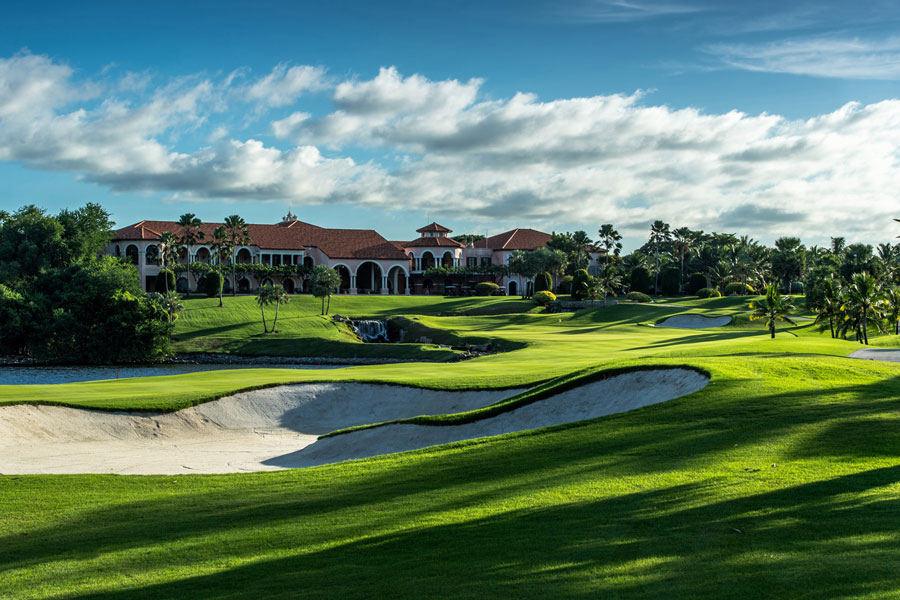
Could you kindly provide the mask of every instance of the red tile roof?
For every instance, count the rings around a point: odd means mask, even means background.
[[[460,248],[465,247],[465,244],[451,238],[437,237],[422,237],[412,241],[404,243],[404,247],[447,247]]]
[[[474,243],[475,248],[488,248],[496,250],[534,250],[544,246],[550,241],[552,235],[532,229],[518,229],[518,228],[488,238],[484,240],[479,240]]]
[[[432,223],[421,228],[416,230],[418,233],[434,232],[449,233],[453,230],[440,225],[433,221]]]
[[[254,224],[247,225],[252,244],[263,250],[304,250],[309,247],[317,247],[331,258],[367,258],[397,260],[407,260],[405,253],[373,230],[341,229],[327,229],[299,221],[291,221],[274,225]],[[116,231],[112,241],[151,240],[158,240],[162,233],[167,231],[179,235],[183,229],[175,222],[163,221],[143,221]],[[222,223],[203,223],[201,230],[206,241],[212,238],[213,231]]]

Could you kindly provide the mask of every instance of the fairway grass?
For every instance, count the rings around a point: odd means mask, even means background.
[[[521,598],[892,598],[900,593],[900,365],[846,358],[860,345],[818,334],[808,325],[782,327],[774,340],[755,324],[690,331],[645,326],[683,311],[718,315],[743,308],[697,302],[689,309],[661,304],[621,306],[553,315],[533,313],[470,314],[464,303],[444,312],[437,301],[425,307],[388,307],[459,336],[486,336],[526,345],[521,349],[462,362],[377,365],[324,371],[250,370],[54,386],[0,387],[0,403],[36,401],[121,409],[177,408],[238,389],[295,381],[340,380],[375,381],[451,389],[543,384],[545,389],[579,384],[623,367],[685,365],[710,373],[710,385],[695,394],[635,411],[579,423],[309,469],[227,476],[0,476],[0,598],[334,598],[512,597]]]

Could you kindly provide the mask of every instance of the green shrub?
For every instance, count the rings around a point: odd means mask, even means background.
[[[218,272],[210,272],[204,276],[202,283],[203,285],[202,289],[210,298],[218,296],[222,290],[223,282],[223,276]]]
[[[499,287],[498,285],[492,282],[480,282],[475,287],[475,291],[477,296],[489,296],[494,295],[498,291]]]
[[[804,294],[804,286],[803,282],[797,281],[793,281],[795,282],[791,282],[790,291],[791,294],[800,295]]]
[[[650,285],[651,279],[649,271],[643,267],[637,267],[630,273],[630,287],[631,291],[636,291],[648,294],[650,290]]]
[[[753,287],[747,284],[740,282],[731,282],[725,288],[725,296],[740,295],[754,295],[755,291]]]
[[[561,278],[557,286],[557,293],[562,294],[570,294],[571,292],[572,282],[574,278],[570,274]]]
[[[167,269],[161,269],[156,277],[155,286],[155,290],[160,293],[164,293],[167,291],[176,291],[176,281],[174,272]],[[168,289],[166,286],[166,278],[168,278]]]
[[[680,270],[676,267],[669,267],[662,272],[660,278],[660,290],[663,295],[670,296],[677,295],[680,291]]]
[[[585,269],[580,269],[574,274],[571,289],[571,294],[573,299],[578,301],[587,299],[590,295],[591,277]]]
[[[717,289],[713,288],[703,288],[698,291],[696,295],[700,298],[715,298],[723,296]]]
[[[534,281],[534,292],[547,291],[552,291],[553,287],[553,282],[551,274],[545,271],[537,275]]]
[[[534,302],[540,306],[546,306],[551,303],[556,301],[556,295],[548,290],[543,290],[535,293],[533,297]]]
[[[632,301],[642,303],[647,302],[651,302],[651,298],[647,294],[640,292],[633,291],[626,294],[626,298]]]
[[[700,273],[694,273],[690,277],[686,286],[686,292],[691,295],[696,295],[699,290],[707,286],[707,281],[705,276]]]

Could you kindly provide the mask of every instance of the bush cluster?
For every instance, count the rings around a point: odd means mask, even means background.
[[[754,295],[755,291],[753,287],[748,284],[740,282],[731,282],[725,288],[725,296],[740,295],[740,296],[747,295]]]
[[[649,271],[643,267],[637,267],[632,270],[630,277],[630,290],[648,294],[650,290],[651,277]]]
[[[572,282],[574,278],[571,275],[567,275],[561,278],[557,286],[557,293],[562,294],[570,294],[571,290]]]
[[[680,270],[676,267],[670,267],[663,271],[660,276],[660,290],[663,295],[670,296],[677,295],[680,291]]]
[[[627,299],[632,301],[642,303],[651,302],[651,298],[646,294],[641,292],[632,291],[626,294]]]
[[[543,290],[534,293],[533,299],[536,304],[540,306],[546,306],[551,303],[556,301],[557,298],[555,294],[554,294],[548,290]]]
[[[686,293],[690,295],[696,295],[699,290],[707,286],[707,281],[705,276],[701,273],[694,273],[690,277],[686,286]]]
[[[553,287],[553,280],[551,274],[545,271],[540,273],[535,277],[534,284],[534,292],[547,291],[552,291]]]
[[[491,296],[495,294],[499,289],[498,284],[491,282],[480,282],[475,287],[475,292],[477,296]]]
[[[222,274],[215,271],[205,275],[202,281],[202,288],[209,298],[218,296],[222,290],[224,282]]]
[[[713,288],[703,288],[698,291],[696,295],[700,298],[715,298],[723,296],[717,289]]]

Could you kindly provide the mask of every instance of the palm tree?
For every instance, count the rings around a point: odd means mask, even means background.
[[[212,252],[217,264],[218,272],[224,276],[223,269],[225,261],[229,258],[233,260],[233,247],[224,226],[219,226],[214,230],[211,244]],[[219,289],[219,307],[224,307],[223,294],[224,284]]]
[[[832,254],[836,256],[842,254],[845,248],[845,237],[831,237],[830,240],[831,242],[831,246],[830,250]]]
[[[163,270],[167,270],[167,265],[176,262],[179,249],[178,245],[178,241],[175,235],[169,232],[164,232],[160,235],[159,246],[159,254]],[[168,275],[165,276],[165,291],[167,295],[170,291],[168,285]]]
[[[608,267],[609,255],[612,251],[617,258],[621,252],[622,246],[621,241],[622,237],[612,224],[603,224],[598,231],[599,235],[598,242],[599,246],[605,250],[605,262]]]
[[[654,291],[655,294],[659,294],[658,286],[659,276],[659,246],[661,242],[667,242],[672,239],[672,235],[669,224],[665,223],[660,220],[656,220],[651,225],[651,232],[649,241],[655,245],[656,269],[656,273]]]
[[[859,329],[858,341],[868,345],[868,323],[874,323],[879,330],[883,330],[883,325],[878,311],[883,304],[885,299],[883,293],[878,289],[876,280],[872,275],[866,272],[853,274],[851,282],[846,291],[846,295],[841,310],[845,312],[856,322]]]
[[[275,333],[279,309],[280,304],[284,303],[286,304],[290,302],[290,296],[287,294],[282,285],[273,285],[270,293],[271,297],[271,302],[275,303],[275,316],[273,322],[273,327],[270,333]]]
[[[887,310],[886,315],[892,326],[895,335],[900,334],[900,288],[892,287],[884,291],[885,302]]]
[[[224,226],[232,251],[240,246],[245,246],[251,244],[251,239],[248,231],[248,227],[243,218],[238,215],[232,215],[225,218],[224,222]],[[234,256],[232,256],[232,293],[235,297],[237,286],[236,282],[235,261]]]
[[[273,299],[273,285],[264,285],[259,288],[257,294],[257,302],[260,307],[264,326],[264,333],[269,333],[265,313],[265,306],[271,303]]]
[[[170,324],[177,318],[178,314],[183,310],[184,306],[179,295],[173,291],[167,291],[165,295],[162,295],[161,302],[164,309],[168,315],[168,319]]]
[[[796,308],[792,305],[790,296],[783,296],[778,290],[776,285],[772,284],[766,284],[766,294],[764,300],[751,302],[749,307],[753,311],[750,317],[752,320],[765,319],[772,338],[775,339],[776,327],[776,322],[780,320],[795,325],[797,324],[789,318],[788,314]]]
[[[679,289],[683,289],[684,277],[684,265],[685,257],[690,255],[694,247],[694,239],[693,232],[687,227],[681,227],[673,231],[674,237],[673,254],[679,259],[680,265],[680,276]]]
[[[823,296],[821,304],[817,310],[818,313],[816,318],[814,324],[818,325],[823,332],[827,321],[832,338],[836,338],[835,325],[839,323],[841,315],[842,295],[842,291],[839,282],[832,276],[825,280],[823,288]]]
[[[179,243],[186,247],[187,261],[187,270],[188,292],[190,292],[191,274],[191,246],[203,241],[204,235],[201,230],[202,222],[194,213],[187,213],[180,216],[178,223],[182,228],[182,233],[179,239]]]

